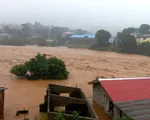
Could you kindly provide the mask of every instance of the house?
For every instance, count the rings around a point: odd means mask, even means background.
[[[98,78],[95,80],[88,83],[93,85],[93,98],[99,106],[101,106],[103,109],[108,115],[112,119],[119,117],[127,116],[132,118],[134,120],[150,120],[150,77],[144,77],[142,78],[118,78],[102,79]]]
[[[137,35],[136,38],[138,44],[142,43],[143,42],[150,42],[150,34],[139,34],[141,35]]]
[[[3,119],[4,117],[4,90],[7,88],[1,87],[0,88],[0,119]]]
[[[69,42],[68,40],[68,45],[69,47],[84,48],[88,48],[97,43],[96,38],[95,40],[95,35],[89,34],[84,34],[78,35],[80,34],[75,34],[71,36]]]
[[[142,43],[143,42],[150,42],[150,34],[146,34],[136,33],[132,33],[131,35],[135,36],[137,43],[138,44]]]

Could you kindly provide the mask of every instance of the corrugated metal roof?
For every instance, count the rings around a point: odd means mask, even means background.
[[[95,38],[95,35],[87,34],[85,34],[81,35],[75,34],[70,37],[72,38],[86,38],[84,37],[91,38]]]
[[[139,38],[145,38],[150,37],[150,34],[140,34],[136,36]]]
[[[118,102],[134,100],[149,99],[150,99],[150,79],[146,79],[142,78],[144,79],[128,80],[114,80],[100,81],[101,84],[105,90],[112,100],[114,102]]]
[[[135,120],[150,120],[150,99],[145,99],[143,100],[132,101],[122,102],[118,102],[114,103],[115,105],[127,115],[134,119]]]

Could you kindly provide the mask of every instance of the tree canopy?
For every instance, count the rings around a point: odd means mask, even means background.
[[[139,29],[139,32],[143,34],[149,34],[150,32],[149,33],[150,27],[150,25],[148,24],[142,24]]]
[[[122,32],[127,35],[135,32],[136,30],[136,28],[129,27],[129,28],[122,29],[124,30]]]
[[[130,34],[134,31],[133,30],[132,28],[127,28],[125,29],[121,32],[117,33],[118,43],[118,44],[123,52],[132,53],[136,53],[137,49],[137,45],[135,36],[134,36]]]
[[[24,64],[21,64],[13,66],[11,70],[10,71],[11,73],[17,75],[15,76],[22,77],[28,79],[34,80],[39,79],[67,79],[68,77],[69,72],[67,71],[64,61],[62,61],[62,60],[55,57],[46,58],[48,57],[45,55],[37,54],[36,56],[28,61]]]
[[[95,38],[96,36],[97,41],[100,46],[107,46],[108,43],[110,38],[111,38],[111,35],[108,31],[104,30],[98,30],[96,33]]]

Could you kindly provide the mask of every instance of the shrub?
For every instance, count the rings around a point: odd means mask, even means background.
[[[73,114],[73,120],[80,120],[80,118],[78,112],[74,111],[73,110],[72,116]]]
[[[22,77],[27,73],[27,69],[25,65],[19,64],[20,65],[13,66],[10,72],[13,74],[18,75],[16,76]]]
[[[64,117],[64,113],[62,111],[58,111],[56,116],[56,120],[65,120]]]
[[[17,65],[13,67],[12,66],[11,73],[16,75],[17,76],[26,77],[24,78],[31,79],[67,79],[68,77],[69,72],[66,69],[65,63],[61,60],[55,57],[47,58],[46,59],[46,55],[37,54],[35,58],[33,58],[28,61],[23,65]],[[27,72],[28,70],[30,74],[26,74]]]
[[[64,113],[62,111],[58,111],[56,116],[56,120],[64,120],[65,118],[64,117]],[[73,120],[80,120],[80,118],[78,112],[74,111],[73,110],[72,116],[73,114]]]

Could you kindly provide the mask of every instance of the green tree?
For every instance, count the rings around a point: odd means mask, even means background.
[[[11,68],[11,73],[12,73],[20,77],[24,76],[27,72],[27,67],[26,69],[25,65],[20,64],[20,65],[13,66],[12,70]]]
[[[139,32],[143,34],[147,34],[150,33],[149,31],[150,29],[150,25],[148,24],[142,24],[140,27]]]
[[[122,32],[127,35],[128,35],[135,32],[136,30],[136,28],[131,27],[129,28],[122,29],[124,30]]]
[[[132,29],[128,28],[126,30],[125,28],[122,32],[118,32],[117,35],[118,40],[118,44],[120,47],[122,51],[123,52],[132,53],[136,53],[137,51],[137,45],[135,36],[134,36],[130,34],[134,31]]]
[[[99,30],[95,33],[97,34],[95,35],[98,43],[99,45],[100,46],[104,46],[102,47],[107,46],[108,43],[110,38],[111,38],[111,35],[108,31],[104,30]]]
[[[68,77],[69,72],[66,69],[65,63],[61,60],[55,57],[46,58],[46,55],[37,54],[35,58],[33,58],[28,61],[23,65],[22,64],[20,65],[13,66],[10,72],[15,75],[21,77],[25,77],[25,78],[33,80],[34,79],[58,79],[56,80],[61,79],[67,79]],[[28,73],[30,74],[27,74]]]
[[[148,42],[142,42],[142,43],[138,45],[138,49],[139,53],[145,55],[150,56],[150,43]]]

